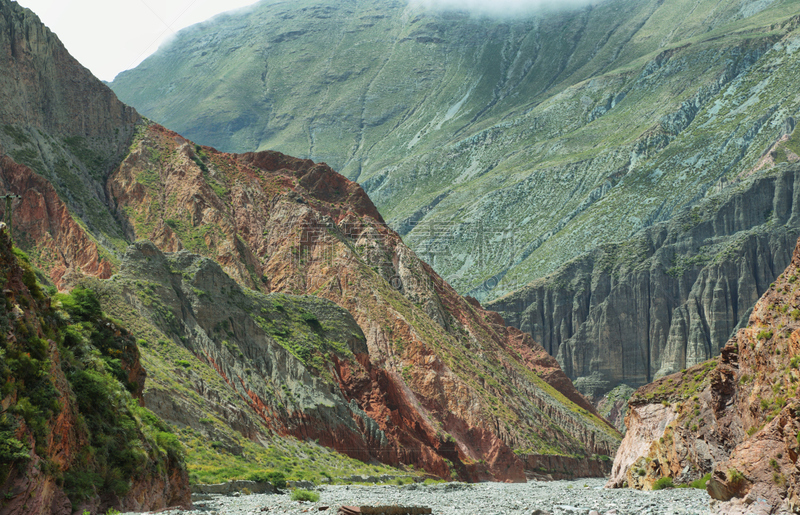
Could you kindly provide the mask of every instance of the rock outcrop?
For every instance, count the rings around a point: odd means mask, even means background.
[[[573,261],[552,275],[534,282],[522,290],[488,304],[510,323],[528,333],[554,355],[581,392],[597,400],[620,383],[636,387],[717,356],[735,329],[745,323],[755,302],[789,263],[794,242],[800,234],[799,202],[800,168],[790,165],[773,169],[768,175],[751,179],[731,192],[724,192],[706,199],[672,220],[643,231],[622,244],[607,245]]]
[[[65,287],[72,276],[88,275],[103,278],[110,277],[114,268],[106,252],[94,240],[72,216],[66,203],[62,201],[54,187],[45,179],[26,166],[16,163],[8,156],[0,156],[0,187],[7,193],[19,195],[20,199],[12,202],[13,222],[19,244],[31,250],[34,260],[40,264],[48,264],[49,279],[59,287]],[[0,210],[5,217],[6,205],[3,201]]]
[[[70,55],[58,38],[30,10],[8,0],[0,2],[0,69],[4,71],[0,76],[0,119],[10,127],[38,128],[49,135],[60,138],[75,136],[81,137],[106,148],[123,144],[134,124],[140,118],[135,110],[119,101],[113,92]],[[129,133],[119,137],[120,131]],[[11,136],[7,130],[5,136]]]
[[[136,397],[141,398],[146,375],[139,362],[138,349],[127,332],[99,314],[79,311],[91,305],[65,298],[61,302],[72,307],[59,310],[52,307],[51,300],[39,287],[30,264],[14,255],[6,226],[0,223],[0,265],[4,299],[0,306],[0,381],[2,385],[0,431],[0,492],[4,499],[0,511],[3,515],[66,515],[85,509],[104,512],[110,508],[140,511],[190,504],[188,477],[178,449],[164,450],[159,444],[162,427],[154,427],[140,419],[147,411],[137,406]],[[118,424],[111,431],[103,424]]]
[[[706,475],[708,491],[714,499],[724,502],[715,507],[721,513],[774,513],[778,510],[793,512],[798,508],[798,460],[800,421],[800,406],[796,399],[800,351],[800,243],[789,266],[771,285],[756,305],[747,325],[728,341],[719,358],[667,377],[638,390],[630,402],[630,413],[627,418],[628,432],[616,457],[610,485],[649,488],[661,477],[670,477],[677,483],[686,483]]]

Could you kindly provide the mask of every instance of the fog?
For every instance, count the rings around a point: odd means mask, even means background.
[[[409,0],[409,4],[424,7],[435,10],[450,10],[467,11],[475,14],[495,16],[511,16],[543,11],[570,9],[587,5],[599,3],[599,0]]]

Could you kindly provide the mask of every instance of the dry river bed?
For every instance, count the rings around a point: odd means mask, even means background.
[[[339,506],[386,505],[419,506],[430,507],[435,515],[463,514],[468,515],[526,515],[547,513],[555,515],[647,515],[708,514],[710,498],[704,490],[688,489],[673,489],[647,492],[628,489],[611,490],[603,488],[605,479],[583,479],[572,481],[532,482],[525,484],[485,483],[476,484],[450,483],[431,485],[414,484],[402,486],[392,485],[359,486],[353,485],[320,486],[315,489],[320,494],[320,501],[315,503],[292,501],[289,494],[259,494],[232,496],[210,496],[205,500],[196,500],[192,511],[178,510],[163,512],[172,515],[265,515],[314,513],[335,514]]]

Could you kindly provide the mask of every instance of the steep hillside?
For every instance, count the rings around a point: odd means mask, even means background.
[[[188,478],[183,462],[183,449],[163,422],[139,405],[146,377],[135,342],[129,333],[101,312],[96,297],[86,290],[76,289],[72,295],[58,295],[56,302],[42,290],[26,257],[12,246],[6,226],[0,223],[0,264],[3,300],[0,304],[0,491],[4,495],[0,511],[5,514],[36,515],[69,514],[87,509],[93,512],[104,512],[109,508],[128,510],[150,510],[190,503]]]
[[[800,344],[800,244],[795,250],[790,264],[757,303],[746,328],[740,330],[725,346],[719,358],[667,377],[639,389],[631,399],[627,435],[615,460],[611,484],[650,488],[660,477],[671,477],[675,483],[686,483],[707,474],[709,494],[716,499],[734,502],[718,506],[719,513],[774,513],[779,509],[795,512],[798,505],[798,448],[800,444],[800,409],[796,397]]]
[[[611,455],[621,437],[576,390],[556,362],[531,337],[507,325],[472,299],[462,298],[388,228],[362,188],[325,166],[273,152],[226,154],[196,144],[131,112],[129,118],[101,120],[98,138],[73,139],[46,125],[2,118],[0,139],[7,154],[0,158],[0,187],[23,196],[14,209],[14,233],[31,258],[62,289],[88,284],[103,298],[103,307],[132,327],[143,348],[145,367],[153,373],[153,385],[145,395],[146,404],[179,427],[178,438],[197,452],[189,455],[194,478],[201,479],[210,461],[233,463],[229,471],[253,462],[294,461],[305,454],[335,456],[309,441],[313,439],[360,459],[413,465],[446,478],[523,480],[527,471],[572,463],[585,464],[574,473],[603,473],[598,455]],[[31,13],[6,0],[0,0],[6,39],[43,55],[26,60],[10,52],[4,72],[47,78],[28,69],[40,60],[52,64],[60,52],[56,40]],[[48,99],[56,110],[81,104],[86,94],[64,87]],[[74,69],[71,84],[94,83],[101,96],[107,91],[83,69]],[[26,38],[35,36],[53,43],[41,49]],[[265,293],[319,297],[264,297]],[[181,250],[211,258],[218,266]]]
[[[797,1],[685,0],[607,0],[579,10],[537,15],[518,20],[495,20],[454,12],[432,12],[397,1],[262,3],[250,11],[222,16],[184,31],[136,69],[122,74],[111,84],[121,97],[154,119],[197,140],[227,150],[274,149],[327,162],[363,186],[393,228],[457,290],[484,300],[511,292],[604,242],[625,239],[639,229],[670,218],[684,206],[693,204],[722,180],[726,185],[754,166],[781,135],[784,121],[797,113],[798,100],[792,89],[797,73]],[[197,69],[204,69],[213,80],[197,80]]]
[[[736,328],[745,325],[753,305],[790,261],[792,248],[800,233],[800,166],[783,164],[743,181],[703,200],[666,223],[657,224],[622,243],[605,245],[563,266],[559,271],[487,305],[501,314],[509,323],[529,333],[560,361],[563,368],[583,393],[596,399],[619,384],[637,387],[717,356]]]

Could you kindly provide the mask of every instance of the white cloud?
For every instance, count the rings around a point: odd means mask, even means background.
[[[511,16],[535,12],[542,10],[552,10],[567,9],[597,3],[597,0],[409,0],[409,4],[436,10],[450,10],[467,11],[477,14],[500,16]]]

